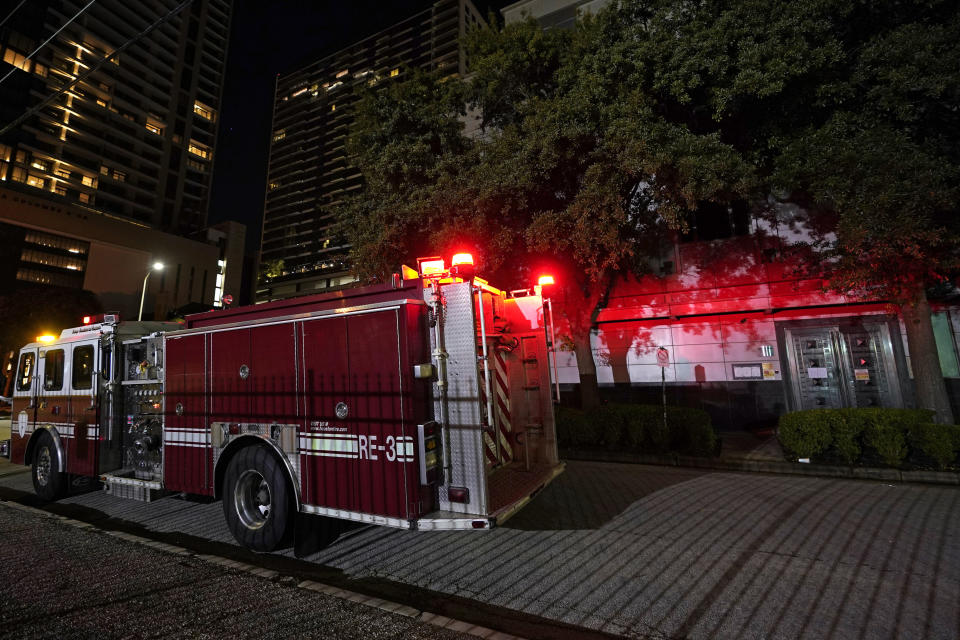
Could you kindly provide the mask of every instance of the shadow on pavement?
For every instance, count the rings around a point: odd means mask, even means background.
[[[708,471],[667,467],[654,467],[630,464],[601,463],[577,461],[568,463],[567,469],[517,514],[504,524],[504,528],[533,531],[600,529],[637,500],[670,486],[705,475]]]

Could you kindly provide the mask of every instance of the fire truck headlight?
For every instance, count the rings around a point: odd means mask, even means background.
[[[431,468],[437,466],[437,455],[436,451],[430,451],[425,454],[425,463],[428,468]]]

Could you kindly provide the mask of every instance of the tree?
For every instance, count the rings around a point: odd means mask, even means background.
[[[925,288],[951,274],[957,265],[958,111],[958,19],[949,2],[850,2],[846,0],[753,1],[680,3],[670,0],[618,2],[569,31],[541,31],[533,21],[472,33],[467,41],[473,73],[469,83],[416,73],[362,100],[351,146],[368,188],[341,210],[362,267],[373,272],[410,257],[417,244],[444,249],[467,244],[481,250],[484,271],[501,271],[499,279],[525,277],[541,262],[551,261],[560,269],[560,300],[580,367],[582,403],[589,407],[598,401],[589,335],[612,284],[622,274],[644,272],[660,236],[684,229],[690,213],[707,204],[748,200],[760,213],[771,194],[837,220],[822,243],[824,274],[836,289],[902,305],[921,405],[936,409],[940,420],[951,419],[933,347]],[[469,140],[460,133],[463,100],[483,114],[483,135]]]

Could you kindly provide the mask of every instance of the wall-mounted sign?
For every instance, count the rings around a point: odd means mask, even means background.
[[[870,376],[869,369],[855,369],[854,371],[855,375],[855,379],[858,381],[870,381]]]
[[[808,378],[813,379],[823,379],[828,377],[827,371],[827,367],[809,367],[807,370],[807,374]]]
[[[763,362],[762,365],[762,373],[764,379],[775,379],[777,372],[775,368],[775,363],[771,362]]]
[[[732,369],[733,379],[738,380],[758,380],[763,379],[763,371],[761,363],[745,363],[741,364],[736,364],[732,365]]]

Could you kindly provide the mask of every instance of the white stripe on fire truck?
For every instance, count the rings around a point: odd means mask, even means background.
[[[352,439],[330,438],[301,438],[299,443],[301,450],[329,453],[347,453],[359,455],[359,444],[355,435]]]
[[[209,433],[201,432],[180,432],[176,433],[168,433],[164,439],[165,443],[205,443],[209,441]]]

